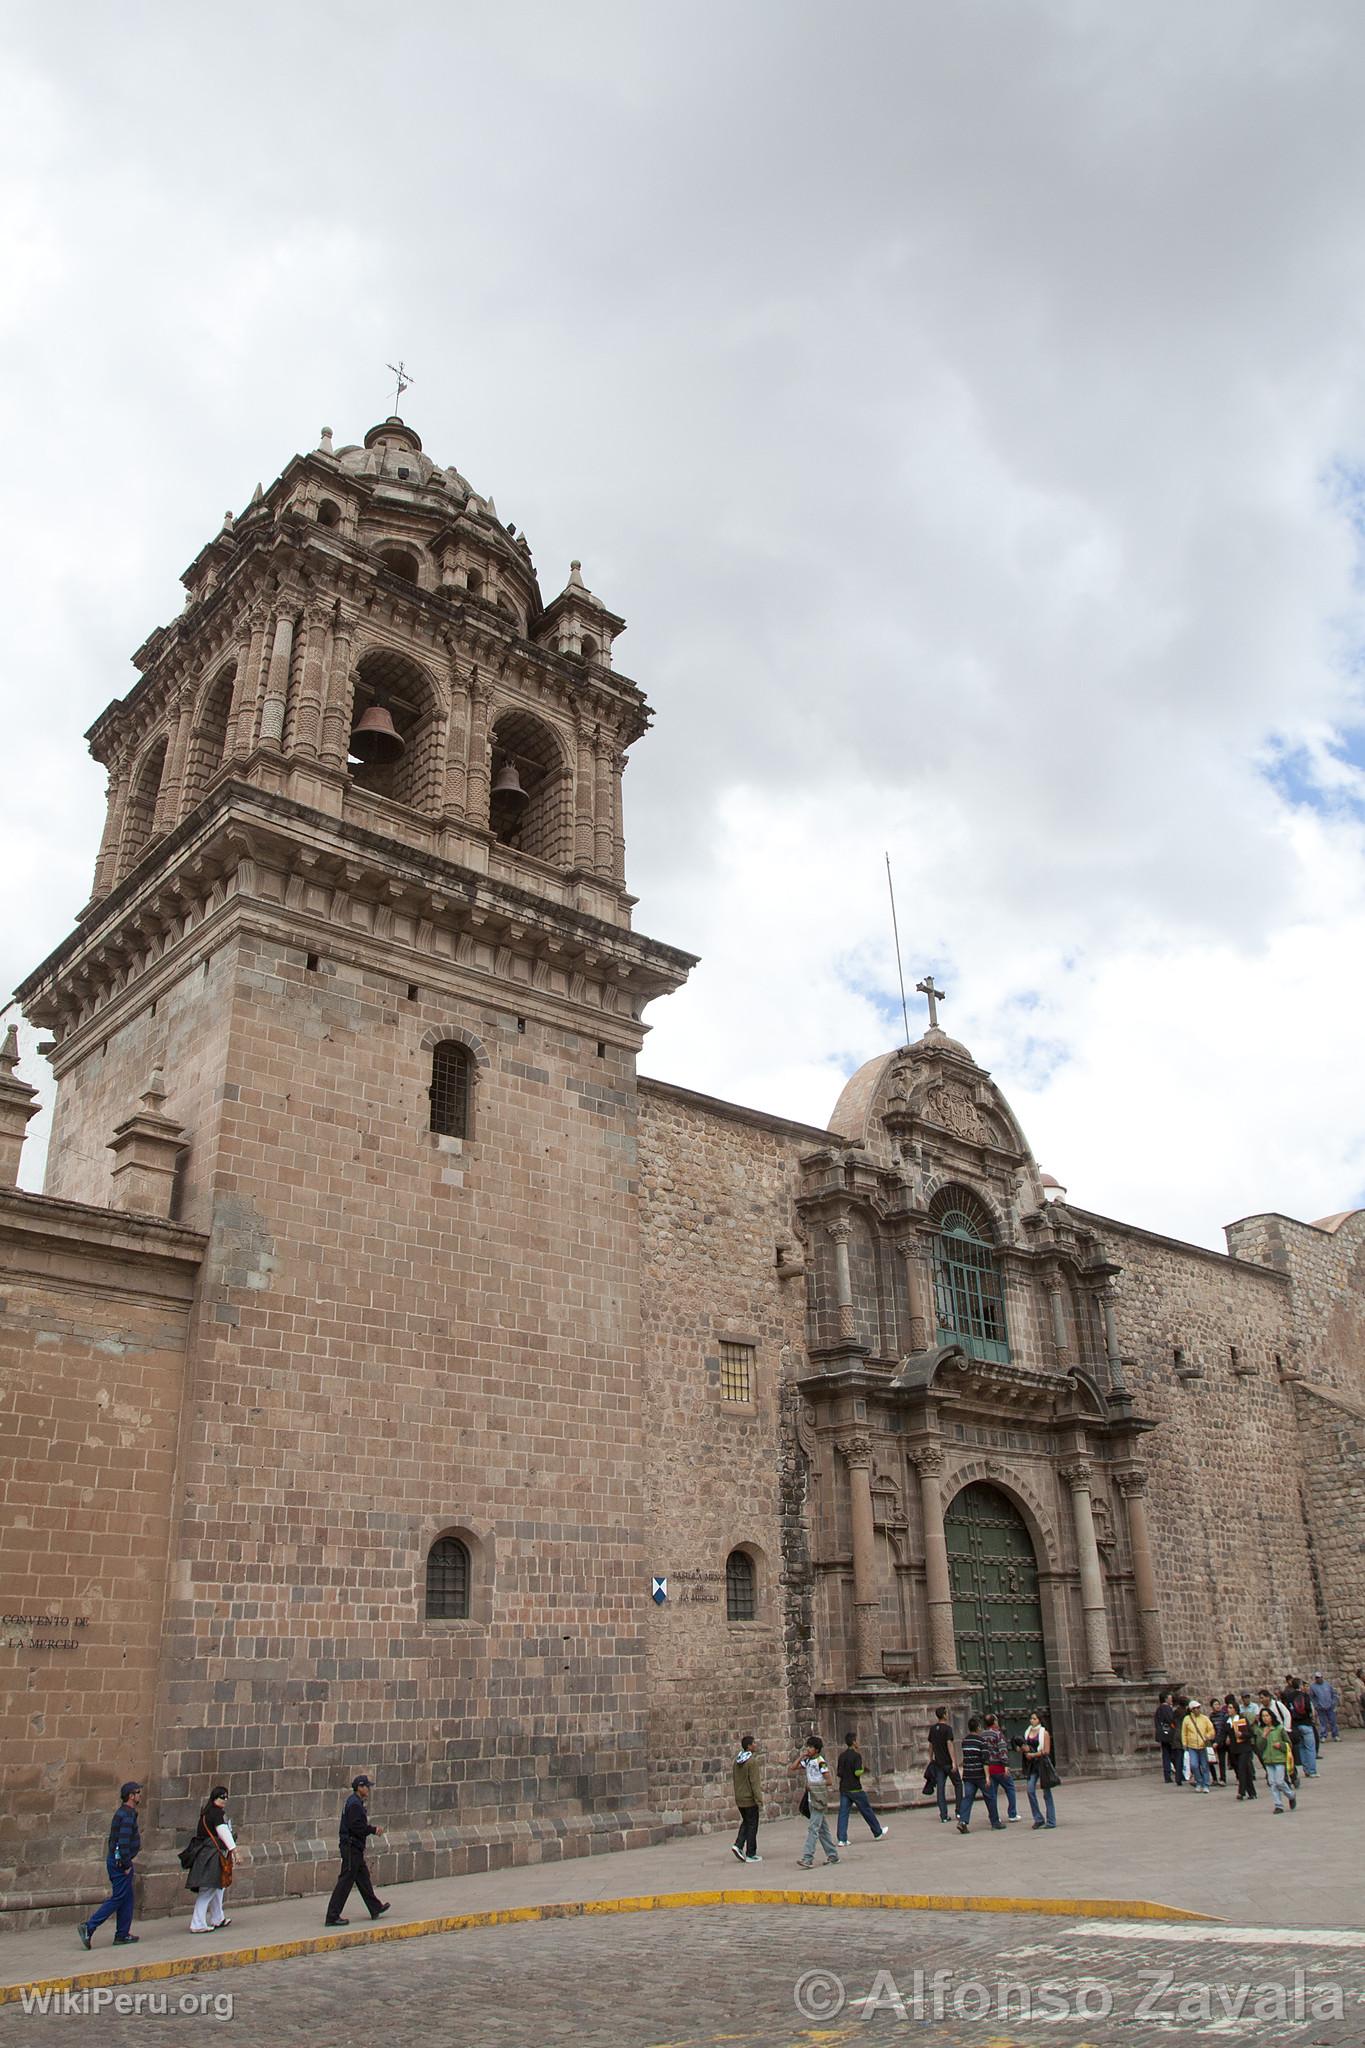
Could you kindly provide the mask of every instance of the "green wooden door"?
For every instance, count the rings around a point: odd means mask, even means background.
[[[944,1519],[950,1565],[957,1660],[972,1689],[974,1712],[995,1711],[1012,1743],[1021,1734],[1033,1709],[1047,1714],[1048,1698],[1037,1566],[1031,1538],[1021,1513],[1001,1491],[987,1484],[972,1484],[956,1495]]]

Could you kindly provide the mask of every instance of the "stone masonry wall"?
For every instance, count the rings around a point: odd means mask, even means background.
[[[1353,1674],[1365,1665],[1365,1404],[1305,1383],[1294,1385],[1293,1393],[1304,1452],[1307,1503],[1320,1601],[1328,1618],[1330,1674],[1340,1691],[1345,1719],[1358,1720],[1362,1687]]]
[[[1123,1271],[1116,1283],[1119,1342],[1138,1410],[1161,1425],[1143,1439],[1150,1480],[1149,1510],[1168,1672],[1205,1693],[1282,1681],[1285,1672],[1322,1661],[1324,1644],[1304,1522],[1304,1465],[1290,1387],[1282,1383],[1275,1362],[1289,1353],[1291,1301],[1288,1283],[1278,1274],[1102,1218],[1091,1217]]]
[[[409,994],[403,977],[307,953],[266,929],[240,939],[213,1178],[213,1235],[183,1472],[184,1515],[176,1532],[160,1723],[160,1823],[183,1826],[214,1775],[230,1783],[241,1822],[248,1893],[329,1883],[339,1799],[362,1765],[376,1778],[375,1812],[389,1829],[384,1872],[395,1879],[585,1849],[592,1830],[626,1830],[645,1811],[645,1662],[649,1564],[639,1520],[643,1481],[632,1055],[554,1024],[459,985]],[[479,1057],[471,1138],[436,1139],[429,1127],[430,1040],[464,1033]],[[444,1531],[458,1531],[474,1557],[474,1607],[469,1621],[425,1620],[425,1554]],[[173,1088],[166,1112],[185,1115]]]
[[[1365,1400],[1365,1211],[1356,1211],[1330,1230],[1274,1214],[1245,1218],[1227,1228],[1228,1248],[1241,1259],[1254,1260],[1289,1278],[1293,1291],[1293,1325],[1285,1362],[1312,1384],[1334,1390],[1356,1401]]]
[[[166,1558],[190,1306],[204,1241],[165,1225],[4,1190],[0,1199],[0,1510],[5,1533],[0,1553],[0,1924],[21,1924],[32,1911],[92,1903],[102,1895],[102,1845],[122,1780],[150,1775]]]
[[[767,1761],[765,1797],[788,1805],[783,1769],[811,1709],[809,1570],[804,1517],[804,1467],[790,1413],[791,1383],[804,1360],[805,1280],[779,1277],[777,1247],[797,1251],[792,1210],[796,1160],[820,1135],[651,1081],[640,1083],[644,1365],[647,1408],[646,1505],[650,1572],[668,1575],[669,1602],[649,1616],[650,1780],[655,1807],[691,1818],[732,1814],[730,1768],[736,1735],[753,1731]],[[725,1564],[732,1550],[746,1550],[757,1567],[758,1611],[754,1622],[727,1621]],[[722,1399],[720,1345],[725,1339],[754,1347],[754,1397],[747,1405]]]

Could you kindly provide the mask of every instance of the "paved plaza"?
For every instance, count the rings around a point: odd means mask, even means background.
[[[1355,2048],[1365,2041],[1365,1901],[1359,1879],[1359,1811],[1365,1784],[1365,1738],[1330,1748],[1319,1780],[1306,1786],[1297,1815],[1273,1819],[1268,1799],[1240,1807],[1231,1791],[1202,1797],[1147,1783],[1076,1782],[1061,1789],[1057,1832],[1035,1834],[1026,1818],[998,1836],[975,1824],[965,1840],[928,1810],[893,1815],[884,1845],[859,1837],[836,1868],[798,1869],[802,1825],[790,1817],[762,1829],[763,1866],[741,1871],[721,1834],[688,1838],[656,1849],[392,1889],[393,1915],[371,1930],[360,1914],[343,1935],[324,1935],[321,1897],[234,1909],[232,1929],[211,1947],[177,1922],[140,1922],[137,1949],[82,1952],[68,1926],[5,1937],[0,1959],[2,1981],[91,1987],[123,1967],[137,1980],[97,1988],[145,2006],[38,2018],[10,1992],[0,2011],[0,2045],[56,2034],[118,2044],[238,2027],[262,2043],[509,2044],[509,2048],[615,2043],[615,2048],[754,2048],[922,2038],[954,2048],[1198,2041]],[[911,1910],[796,1902],[795,1893],[1011,1901],[1010,1910]],[[558,1905],[574,1915],[421,1933],[433,1919]],[[611,1902],[690,1895],[713,1902],[614,1912]],[[310,1952],[279,1955],[279,1945],[298,1942]],[[1147,1918],[1155,1906],[1184,1917]]]

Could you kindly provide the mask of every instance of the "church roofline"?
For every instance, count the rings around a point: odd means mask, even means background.
[[[683,1086],[646,1076],[638,1076],[637,1086],[640,1091],[678,1100],[734,1121],[786,1135],[849,1148],[856,1146],[856,1141],[824,1127],[814,1126],[715,1097]]]
[[[1100,1227],[1103,1232],[1121,1232],[1144,1241],[1164,1246],[1219,1265],[1258,1275],[1288,1285],[1289,1276],[1258,1262],[1183,1240],[1125,1221],[1086,1210],[1069,1199],[1064,1206],[1070,1215]]]

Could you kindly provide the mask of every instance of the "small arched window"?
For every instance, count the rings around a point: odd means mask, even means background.
[[[599,659],[600,649],[598,641],[592,635],[584,635],[581,642],[581,649],[582,657],[585,662],[595,662]]]
[[[481,570],[475,567],[470,567],[467,572],[467,579],[466,586],[470,594],[476,597],[481,597],[484,593],[484,577]]]
[[[744,1551],[736,1550],[729,1554],[726,1563],[726,1592],[727,1620],[731,1622],[747,1622],[756,1619],[756,1577],[753,1559]]]
[[[416,584],[419,580],[419,565],[416,557],[408,550],[390,547],[381,550],[380,560],[385,569],[404,580]]]
[[[339,506],[331,499],[324,499],[318,504],[316,516],[317,525],[327,528],[335,528],[340,524],[341,514]]]
[[[457,1040],[442,1040],[433,1048],[430,1090],[430,1128],[433,1133],[464,1139],[470,1135],[470,1116],[474,1057],[468,1046]]]
[[[427,1557],[425,1611],[428,1620],[464,1620],[470,1617],[471,1560],[467,1545],[457,1537],[443,1536],[434,1543]]]

